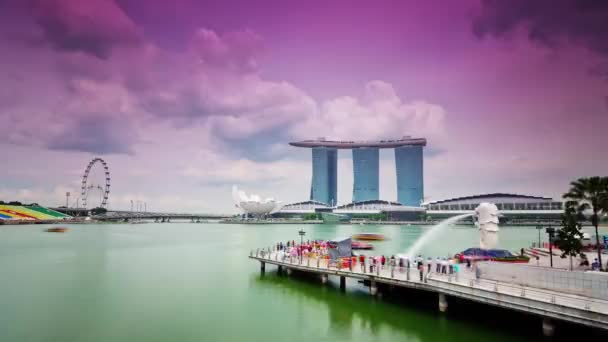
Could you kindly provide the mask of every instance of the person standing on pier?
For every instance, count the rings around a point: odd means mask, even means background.
[[[430,257],[428,257],[427,262],[427,273],[430,273],[431,272],[432,262],[432,258]]]
[[[385,267],[386,259],[384,255],[382,255],[381,258],[381,264],[382,268],[380,269],[384,269]]]
[[[424,266],[422,261],[419,261],[418,264],[419,274],[420,278],[420,282],[424,281],[423,280],[423,278]]]
[[[599,266],[600,266],[597,258],[595,258],[593,263],[591,265],[593,271],[595,271],[599,270]]]
[[[361,272],[365,272],[365,256],[366,255],[362,254],[359,256],[359,260],[361,267]]]
[[[435,260],[436,266],[436,273],[438,273],[438,275],[441,271],[441,259],[438,257],[437,256]]]
[[[403,270],[404,266],[404,259],[401,257],[399,257],[399,270],[402,274],[404,270],[404,268]]]

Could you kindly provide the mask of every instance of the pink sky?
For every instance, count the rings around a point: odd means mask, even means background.
[[[608,123],[608,5],[594,4],[589,8],[570,0],[528,2],[516,0],[505,6],[501,1],[418,1],[333,2],[239,1],[206,2],[191,0],[164,1],[112,0],[10,0],[0,5],[0,144],[5,162],[0,170],[0,199],[60,205],[67,190],[78,194],[81,173],[91,157],[102,156],[110,164],[113,184],[110,208],[128,208],[131,200],[146,201],[153,210],[208,211],[233,212],[230,196],[231,184],[288,203],[307,199],[311,173],[309,152],[286,145],[291,140],[322,136],[349,139],[393,138],[407,135],[428,137],[429,143],[425,160],[425,195],[430,200],[498,191],[559,197],[576,177],[608,174],[606,127]],[[390,151],[382,152],[380,197],[387,200],[396,200],[394,165]],[[350,153],[341,152],[339,168],[339,202],[350,202],[352,191],[352,165]]]

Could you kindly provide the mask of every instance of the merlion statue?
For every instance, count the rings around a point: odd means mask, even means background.
[[[480,232],[480,249],[495,249],[498,243],[498,233],[499,229],[498,225],[499,221],[498,216],[498,209],[494,203],[481,203],[475,210],[475,216]]]

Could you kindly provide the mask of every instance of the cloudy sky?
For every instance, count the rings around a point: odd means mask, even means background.
[[[288,202],[307,200],[311,177],[310,151],[286,145],[291,140],[321,137],[347,139],[397,138],[406,135],[429,138],[425,158],[425,195],[428,200],[498,191],[559,197],[575,177],[608,174],[608,2],[567,0],[457,1],[328,1],[70,0],[0,0],[0,146],[3,160],[0,169],[0,199],[59,205],[65,202],[65,192],[79,193],[81,175],[90,158],[101,156],[108,162],[112,176],[111,208],[127,209],[131,200],[147,201],[150,210],[234,212],[229,190],[236,183],[244,190]],[[381,152],[381,198],[396,200],[394,161],[390,151]],[[339,202],[350,202],[352,193],[352,155],[343,151],[339,163]],[[102,182],[100,172],[93,172],[94,183]]]

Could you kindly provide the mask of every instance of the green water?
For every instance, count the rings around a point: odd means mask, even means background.
[[[441,315],[436,312],[436,301],[428,307],[370,297],[361,285],[349,281],[347,293],[341,293],[334,284],[324,287],[316,280],[280,277],[270,265],[265,276],[260,275],[259,264],[246,258],[252,248],[270,245],[279,240],[298,239],[297,230],[302,227],[293,225],[236,225],[174,223],[170,224],[106,225],[72,225],[68,234],[44,233],[45,226],[0,226],[0,341],[270,341],[275,340],[298,341],[488,341],[533,340],[541,330],[528,333],[515,332],[504,325],[477,324],[473,315]],[[405,226],[320,226],[305,226],[306,238],[323,239],[347,236],[355,232],[381,232],[390,239],[377,243],[375,253],[391,254],[404,251],[427,227]],[[435,242],[424,249],[426,254],[445,255],[477,244],[477,230],[467,227],[451,227]],[[500,231],[501,246],[516,249],[538,239],[534,228],[508,228]]]

